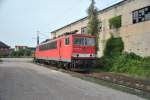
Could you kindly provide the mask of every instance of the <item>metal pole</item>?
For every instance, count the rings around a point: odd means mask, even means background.
[[[37,45],[39,45],[39,33],[41,32],[37,31]]]

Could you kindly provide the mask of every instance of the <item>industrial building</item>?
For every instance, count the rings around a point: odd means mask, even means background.
[[[124,42],[125,48],[124,50],[127,52],[133,52],[139,55],[144,56],[150,56],[150,0],[124,0],[120,2],[109,7],[99,11],[98,17],[100,22],[99,29],[99,46],[98,57],[104,56],[103,55],[103,51],[105,47],[106,42],[110,37],[110,33],[117,37],[121,36]],[[77,30],[79,31],[79,34],[87,34],[87,29],[88,17],[84,17],[86,18],[83,18],[58,29],[51,32],[52,37],[56,37],[66,32]],[[120,17],[121,23],[121,28],[120,26],[117,30],[110,27],[110,23],[109,22],[111,18],[115,18],[113,17]]]
[[[4,43],[0,41],[0,58],[1,56],[5,56],[9,55],[10,49],[10,47]]]

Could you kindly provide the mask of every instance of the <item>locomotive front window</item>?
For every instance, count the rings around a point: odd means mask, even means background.
[[[74,38],[74,43],[75,45],[79,45],[83,46],[84,44],[84,38]]]
[[[85,38],[81,37],[77,37],[75,38],[74,39],[74,43],[75,45],[86,46],[95,46],[95,38]]]
[[[95,46],[95,38],[85,38],[85,45],[88,46]]]

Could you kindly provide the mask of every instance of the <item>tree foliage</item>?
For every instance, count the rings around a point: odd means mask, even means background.
[[[91,0],[91,3],[88,9],[88,20],[89,18],[88,27],[88,33],[92,35],[95,35],[95,37],[98,33],[98,26],[99,22],[97,14],[98,15],[97,7],[96,9],[95,5],[95,1],[93,0]]]
[[[96,36],[96,45],[98,51],[98,36],[99,38],[98,33],[98,25],[99,27],[98,13],[97,8],[95,6],[95,1],[93,0],[91,0],[91,3],[89,7],[87,13],[88,11],[88,21],[89,19],[88,26],[88,34],[90,34]]]
[[[12,57],[18,57],[31,56],[32,55],[32,51],[28,49],[21,49],[18,51],[14,51],[9,55]]]

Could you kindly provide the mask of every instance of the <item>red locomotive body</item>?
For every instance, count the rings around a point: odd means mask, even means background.
[[[62,66],[68,69],[70,69],[76,71],[82,71],[87,70],[89,69],[88,65],[89,67],[95,59],[96,58],[95,43],[95,36],[86,35],[78,34],[67,34],[69,35],[64,35],[55,39],[47,41],[48,42],[41,43],[41,44],[37,46],[35,54],[35,60],[39,62],[47,62],[53,64],[58,64],[61,68]]]

